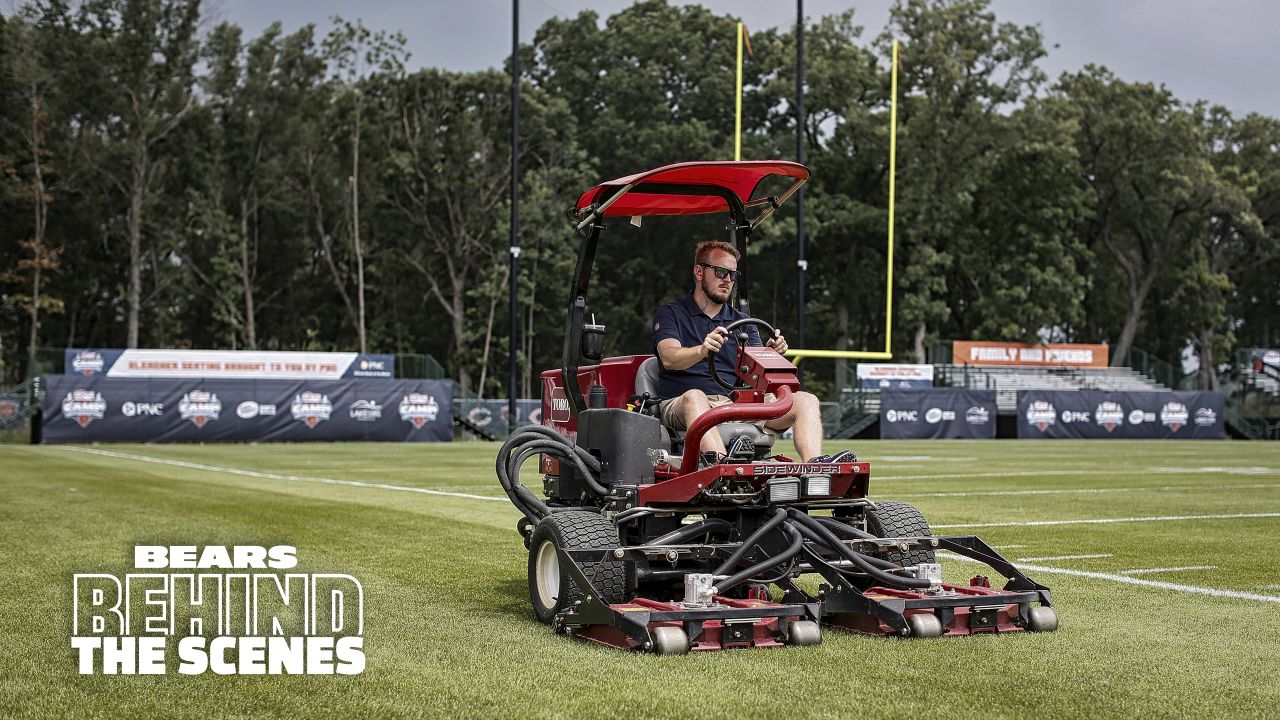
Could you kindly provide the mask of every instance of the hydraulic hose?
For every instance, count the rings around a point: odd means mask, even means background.
[[[783,509],[779,508],[775,512],[774,516],[767,521],[759,528],[744,540],[723,564],[713,571],[713,575],[725,575],[734,569],[745,555],[767,534],[783,522],[787,516]]]
[[[671,544],[677,544],[683,541],[717,530],[733,531],[734,526],[723,519],[715,518],[708,518],[703,520],[684,526],[659,537],[646,544],[653,546]]]
[[[535,523],[558,509],[550,507],[519,481],[520,470],[524,463],[535,455],[542,453],[550,454],[564,461],[571,462],[588,486],[589,491],[599,496],[608,495],[608,490],[595,479],[601,470],[600,461],[585,450],[576,446],[554,430],[540,425],[529,425],[521,428],[512,434],[501,447],[496,458],[496,472],[499,482],[513,503],[530,521]]]
[[[757,574],[763,571],[789,561],[801,552],[804,541],[803,536],[792,527],[790,523],[781,523],[780,527],[784,533],[790,535],[792,539],[791,544],[782,552],[750,566],[721,581],[716,582],[712,594],[717,594],[728,590],[752,578]]]
[[[872,577],[887,585],[903,588],[927,588],[932,585],[928,579],[897,576],[886,572],[869,561],[868,557],[849,548],[823,524],[804,513],[791,509],[787,514],[794,520],[814,531],[828,546]]]
[[[814,518],[837,534],[842,532],[858,539],[880,539],[874,535],[832,518],[818,516]]]
[[[809,540],[825,548],[828,544],[827,541],[805,525],[793,523],[789,523]],[[901,566],[886,560],[869,555],[863,554],[863,557],[872,564],[884,570],[900,570]],[[824,518],[814,518],[822,521]]]

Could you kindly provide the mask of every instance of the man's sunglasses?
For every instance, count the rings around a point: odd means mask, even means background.
[[[704,263],[699,263],[699,266],[710,269],[714,274],[717,279],[724,279],[727,277],[732,281],[736,282],[741,277],[741,273],[737,270],[733,270],[720,266]]]

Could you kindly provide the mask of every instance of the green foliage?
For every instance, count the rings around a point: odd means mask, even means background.
[[[502,396],[508,356],[517,354],[524,394],[539,394],[538,372],[558,365],[565,301],[578,243],[562,216],[581,191],[597,182],[670,162],[732,157],[736,19],[697,6],[645,0],[605,18],[592,11],[546,21],[521,53],[520,348],[507,346],[510,75],[500,72],[407,71],[403,36],[340,19],[323,39],[309,25],[288,36],[275,24],[253,39],[228,23],[201,34],[196,0],[45,0],[0,19],[0,217],[0,361],[11,377],[23,372],[34,304],[61,314],[38,313],[40,344],[345,349],[433,353],[473,393]],[[1049,86],[1039,64],[1046,51],[1038,28],[1000,22],[987,0],[899,0],[885,28],[866,40],[853,12],[807,20],[805,157],[814,174],[806,190],[806,343],[810,348],[883,348],[888,179],[890,42],[901,41],[893,346],[900,360],[946,338],[1108,341],[1118,362],[1135,345],[1172,360],[1191,346],[1210,375],[1236,345],[1280,346],[1280,121],[1181,101],[1163,88],[1130,82],[1092,65]],[[608,353],[647,353],[653,309],[689,290],[689,255],[696,241],[724,238],[723,217],[614,222],[598,252],[589,308],[609,328]],[[795,145],[795,28],[754,28],[744,68],[744,158],[793,157]],[[742,269],[753,312],[790,331],[797,308],[793,202],[753,235]],[[805,382],[825,394],[850,381],[847,364],[810,363]],[[40,231],[60,261],[42,269],[38,302],[25,243]],[[37,164],[44,192],[33,192]]]

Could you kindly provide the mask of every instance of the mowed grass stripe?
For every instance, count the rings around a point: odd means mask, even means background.
[[[530,619],[524,585],[525,551],[512,526],[516,513],[499,503],[303,483],[264,483],[259,479],[70,453],[0,448],[0,511],[11,539],[3,563],[21,571],[0,603],[6,651],[0,654],[0,706],[28,715],[171,717],[343,715],[378,717],[670,717],[711,718],[769,715],[803,718],[844,714],[937,716],[955,710],[991,718],[1134,716],[1148,717],[1267,716],[1280,701],[1274,640],[1280,629],[1272,604],[1179,593],[1070,575],[1035,578],[1051,586],[1064,624],[1059,633],[918,642],[874,639],[829,630],[821,647],[666,658],[622,654],[554,635]],[[358,678],[79,678],[66,645],[69,573],[125,567],[134,540],[245,542],[254,538],[296,540],[300,558],[318,570],[342,570],[361,578],[368,594],[370,668]],[[1240,551],[1242,538],[1261,548],[1277,540],[1274,520],[1244,520],[983,530],[988,542],[1024,545],[1023,556],[1114,551],[1116,569],[1184,565],[1190,552],[1228,559],[1216,577],[1252,588],[1275,580],[1255,554]],[[405,484],[414,480],[494,491],[492,445],[450,447],[329,445],[136,448],[141,452],[258,471]],[[938,523],[981,512],[1036,518],[1063,517],[1057,498],[930,499],[925,513]],[[957,448],[938,442],[929,452],[1003,457],[993,465],[1052,466],[1013,442]],[[1203,493],[1165,493],[1141,497],[1162,514],[1196,514]],[[948,482],[957,490],[1043,487],[1031,479]],[[1241,445],[1201,443],[1195,451],[1221,466]],[[1233,491],[1236,512],[1255,510],[1260,491]],[[1125,460],[1107,454],[1096,461],[1124,476]],[[974,568],[952,562],[950,573]]]
[[[60,446],[59,450],[94,454],[117,459],[168,465],[204,472],[229,474],[261,479],[289,482],[306,482],[333,485],[343,485],[358,488],[448,496],[483,501],[507,502],[505,497],[485,496],[468,493],[354,480],[309,476],[286,475],[225,466],[218,466],[140,454],[72,446]],[[1092,523],[1173,521],[1193,519],[1223,519],[1243,517],[1272,517],[1280,514],[1210,514],[1190,516],[1156,516],[1121,518],[1061,519],[1030,521],[934,524],[939,529],[980,528],[1000,527],[1012,525],[1046,525]],[[996,495],[1012,492],[1018,494],[1055,493],[1103,493],[1120,491],[1139,492],[1143,488],[1078,488],[1072,491],[995,491],[991,493],[946,493],[894,495],[895,498],[942,497],[970,497],[982,495]],[[1220,490],[1220,487],[1202,485],[1185,487],[1165,486],[1149,489],[1153,491],[1189,491]],[[1267,485],[1251,484],[1242,487],[1248,489],[1262,489],[1272,487]]]
[[[256,478],[295,482],[307,482],[336,485],[456,497],[484,501],[508,501],[505,497],[486,496],[467,493],[445,491],[435,489],[320,477],[276,474],[261,472],[232,467],[216,466],[171,459],[72,446],[65,446],[58,448],[67,451],[88,453],[114,458],[169,465],[202,471],[233,474]]]
[[[1040,573],[1052,575],[1064,575],[1103,580],[1166,590],[1225,598],[1271,603],[1280,603],[1280,596],[1266,595],[1241,591],[1212,588],[1142,579],[1121,573],[1115,574],[1050,566],[1033,563],[1016,562],[1015,566],[1029,575]],[[937,554],[945,559],[980,565],[979,561],[951,553],[944,552]],[[1168,568],[1164,570],[1198,570],[1213,569],[1213,565],[1200,567]],[[1047,582],[1041,579],[1042,585]]]

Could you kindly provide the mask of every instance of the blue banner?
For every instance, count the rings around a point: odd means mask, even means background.
[[[267,441],[451,441],[453,382],[444,380],[341,380],[319,381],[172,379],[143,380],[63,375],[44,377],[45,393],[42,408],[42,441],[46,443],[79,442],[244,442]]]
[[[885,439],[954,439],[958,438],[987,439],[994,438],[996,433],[996,396],[994,390],[974,390],[963,388],[934,388],[918,390],[902,389],[888,389],[880,391],[880,438]]]
[[[1225,438],[1224,395],[1218,392],[1172,391],[1111,391],[1089,390],[1068,391],[1024,390],[1017,394],[1017,438],[1220,439]]]

